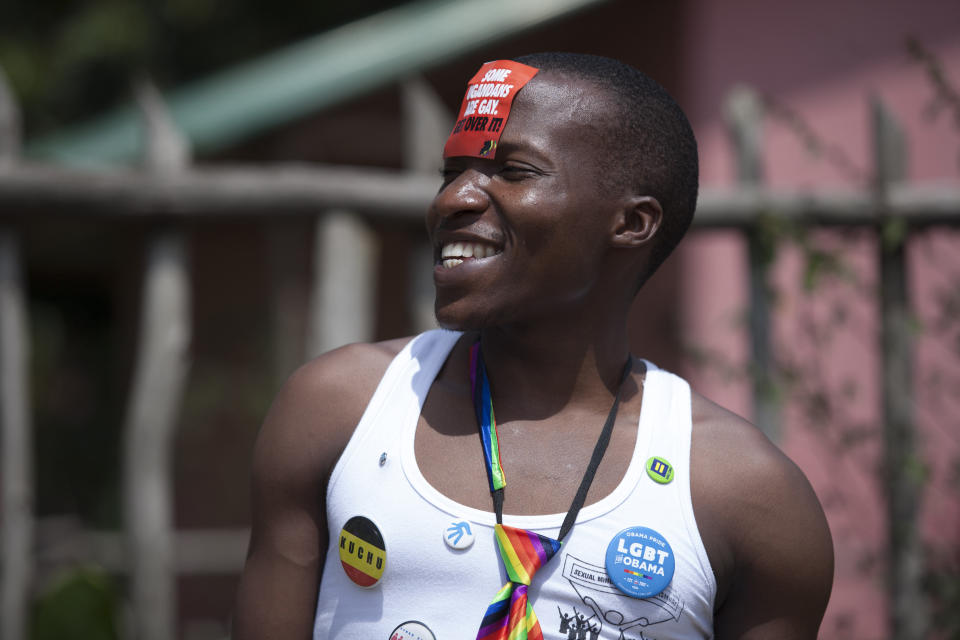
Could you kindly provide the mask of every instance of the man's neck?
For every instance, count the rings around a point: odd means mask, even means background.
[[[557,414],[565,408],[575,406],[605,410],[617,390],[625,364],[630,354],[625,326],[607,327],[588,330],[580,324],[576,329],[561,326],[518,329],[500,327],[481,330],[481,343],[497,412],[504,417],[535,419]]]

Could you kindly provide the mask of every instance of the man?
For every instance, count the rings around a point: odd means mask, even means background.
[[[235,638],[487,638],[693,638],[815,638],[830,593],[833,565],[831,538],[821,508],[803,474],[752,425],[696,394],[682,380],[629,355],[626,319],[635,292],[677,244],[692,219],[697,189],[696,145],[685,116],[661,87],[632,68],[609,59],[569,54],[541,54],[486,64],[472,81],[444,155],[443,183],[427,214],[427,229],[435,247],[436,316],[446,330],[374,345],[349,345],[320,357],[297,371],[279,394],[264,424],[254,455],[253,534],[238,597]]]

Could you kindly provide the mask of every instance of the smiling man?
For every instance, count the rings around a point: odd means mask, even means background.
[[[427,229],[435,248],[436,315],[444,330],[375,345],[350,345],[317,358],[294,374],[277,397],[259,437],[254,458],[253,534],[238,597],[234,638],[460,639],[815,638],[831,588],[833,560],[830,536],[820,505],[802,473],[751,425],[690,390],[686,382],[629,353],[626,322],[634,294],[682,238],[692,219],[697,193],[697,148],[684,114],[660,86],[630,66],[606,58],[569,54],[538,54],[484,65],[470,83],[444,154],[443,182],[427,214]]]

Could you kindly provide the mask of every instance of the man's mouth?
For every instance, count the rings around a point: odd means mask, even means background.
[[[486,258],[502,253],[502,250],[492,245],[482,243],[470,242],[456,242],[441,246],[440,257],[441,263],[443,267],[449,269],[460,265],[466,260]]]

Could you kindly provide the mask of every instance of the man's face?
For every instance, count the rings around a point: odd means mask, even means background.
[[[600,150],[596,145],[598,127],[610,126],[606,94],[583,80],[542,72],[518,93],[496,150],[496,158],[456,157],[444,159],[444,182],[429,209],[426,222],[435,250],[436,317],[443,327],[469,329],[531,321],[585,310],[608,250],[614,212],[622,194],[601,192],[598,185]]]

